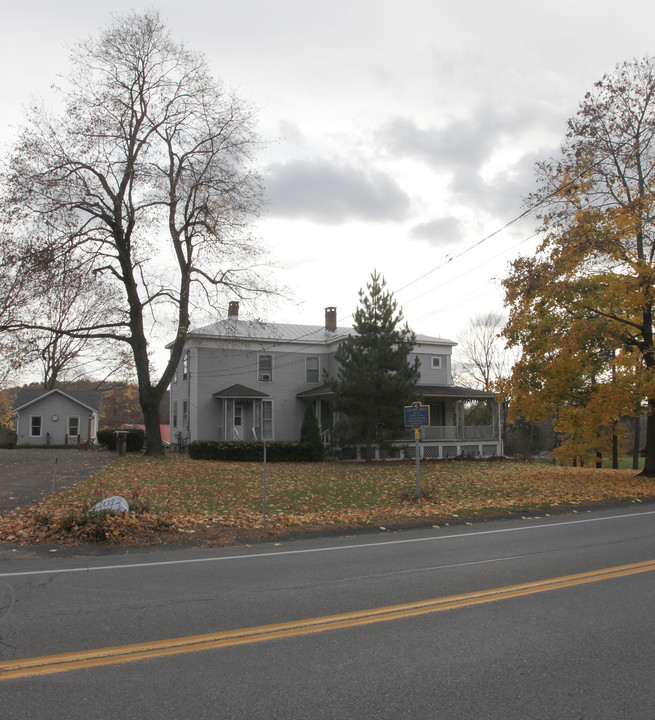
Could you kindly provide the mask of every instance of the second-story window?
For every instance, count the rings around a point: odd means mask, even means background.
[[[262,382],[272,382],[273,378],[273,356],[268,354],[260,354],[258,357],[258,380]]]
[[[182,365],[182,375],[183,381],[187,379],[189,375],[189,351],[187,351],[183,354]]]
[[[306,357],[306,382],[311,383],[315,383],[319,382],[319,357]]]
[[[441,357],[439,356],[432,356],[431,359],[431,365],[432,369],[439,369],[442,367],[441,362]]]

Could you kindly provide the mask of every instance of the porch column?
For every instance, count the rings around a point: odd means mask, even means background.
[[[491,412],[493,429],[493,436],[495,440],[499,440],[501,436],[500,429],[501,426],[500,421],[500,404],[493,400],[487,401],[492,404],[491,408]]]
[[[465,439],[464,426],[464,414],[463,410],[464,404],[462,400],[457,400],[455,405],[456,423],[456,439],[461,441]]]

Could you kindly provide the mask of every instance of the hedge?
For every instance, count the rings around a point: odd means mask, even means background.
[[[188,445],[188,451],[191,458],[205,460],[238,461],[263,461],[263,442],[246,442],[194,441]],[[267,455],[267,461],[276,462],[307,462],[315,460],[315,449],[308,445],[294,442],[271,441],[266,443]]]

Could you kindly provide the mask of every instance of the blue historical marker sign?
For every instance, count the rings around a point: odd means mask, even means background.
[[[404,410],[405,422],[404,421],[405,426],[414,428],[415,430],[425,426],[429,426],[430,422],[430,406],[424,405],[417,401],[410,406],[405,406]]]

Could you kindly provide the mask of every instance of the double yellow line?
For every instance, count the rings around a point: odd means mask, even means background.
[[[142,643],[0,662],[0,680],[24,678],[188,653],[197,652],[347,628],[417,616],[464,607],[622,577],[655,570],[655,560],[648,561],[510,586],[402,604],[283,623]]]

